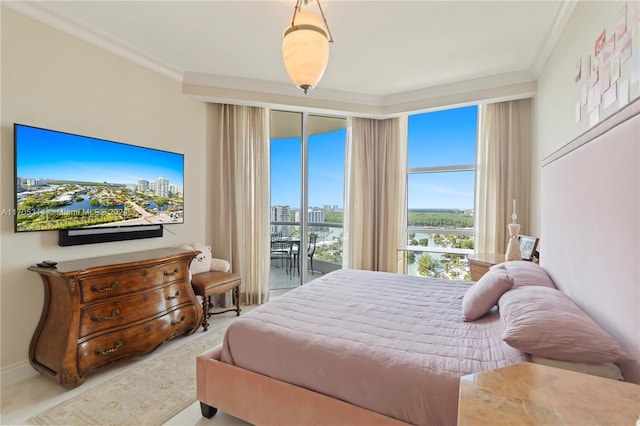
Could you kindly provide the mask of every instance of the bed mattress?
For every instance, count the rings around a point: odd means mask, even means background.
[[[461,312],[462,298],[470,283],[368,271],[340,270],[329,274],[272,300],[233,322],[225,335],[221,361],[282,381],[309,389],[415,425],[456,424],[459,379],[462,375],[506,366],[526,361],[526,355],[506,345],[501,339],[503,325],[496,311],[474,322],[463,322]]]

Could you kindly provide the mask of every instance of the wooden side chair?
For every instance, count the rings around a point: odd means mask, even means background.
[[[181,248],[200,251],[200,254],[191,262],[189,270],[191,277],[191,284],[196,295],[202,297],[203,316],[202,320],[203,332],[208,330],[210,316],[235,311],[238,317],[241,311],[240,306],[240,296],[239,291],[241,283],[241,277],[237,274],[231,272],[230,262],[222,259],[212,258],[211,250],[211,246],[196,243],[196,244],[182,246]],[[213,303],[212,297],[216,295],[223,294],[231,290],[232,292],[232,300],[235,307],[227,309],[219,309],[212,311]]]
[[[240,296],[239,291],[241,280],[239,275],[226,271],[209,271],[193,275],[191,281],[195,294],[202,297],[203,317],[202,321],[203,331],[207,331],[209,323],[207,319],[211,316],[228,312],[235,311],[238,317],[241,311],[240,306]],[[233,301],[236,303],[234,308],[211,311],[212,303],[212,296],[224,293],[233,289]]]

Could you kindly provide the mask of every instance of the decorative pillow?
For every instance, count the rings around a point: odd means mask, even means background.
[[[509,290],[500,298],[498,303],[505,328],[502,339],[509,345],[526,353],[553,359],[578,362],[595,363],[611,362],[615,363],[627,361],[632,359],[619,344],[574,303],[571,299],[559,290],[540,286],[526,286]]]
[[[470,286],[463,298],[462,303],[463,321],[473,321],[481,317],[489,312],[493,306],[497,304],[499,298],[507,291],[513,287],[514,281],[512,277],[508,275],[506,268],[502,267],[492,269],[485,273],[478,282]]]
[[[531,357],[531,362],[534,363],[578,372],[616,380],[624,381],[624,377],[619,367],[613,363],[588,363],[564,361],[546,358],[533,355]]]
[[[551,279],[544,269],[534,262],[518,260],[516,261],[510,261],[491,266],[489,270],[500,267],[505,267],[508,273],[514,280],[514,288],[525,286],[541,286],[553,288],[557,288]]]

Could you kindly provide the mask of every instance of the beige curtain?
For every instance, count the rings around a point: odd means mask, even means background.
[[[527,234],[529,227],[531,133],[530,116],[530,99],[526,99],[479,106],[479,136],[477,156],[476,194],[475,221],[476,233],[475,252],[480,253],[505,253],[509,236],[507,225],[511,220],[514,198],[516,201],[517,221],[521,226],[520,234]]]
[[[406,222],[405,208],[406,204],[407,118],[403,117],[384,120],[379,120],[360,118],[350,118],[348,127],[346,167],[343,264],[345,268],[361,269],[392,272],[396,272],[398,263],[398,249],[401,244]]]
[[[208,111],[208,125],[207,131],[210,136],[211,158],[211,172],[209,176],[213,183],[210,195],[211,223],[207,235],[212,239],[213,256],[228,259],[231,263],[233,272],[238,273],[242,278],[241,291],[242,302],[246,304],[262,304],[268,300],[269,290],[269,180],[269,146],[268,109],[244,106],[210,104]]]

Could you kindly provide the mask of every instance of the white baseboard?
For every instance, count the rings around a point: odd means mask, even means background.
[[[28,378],[36,376],[40,374],[33,368],[27,360],[25,360],[8,366],[1,369],[0,374],[0,379],[1,387],[5,388]]]

